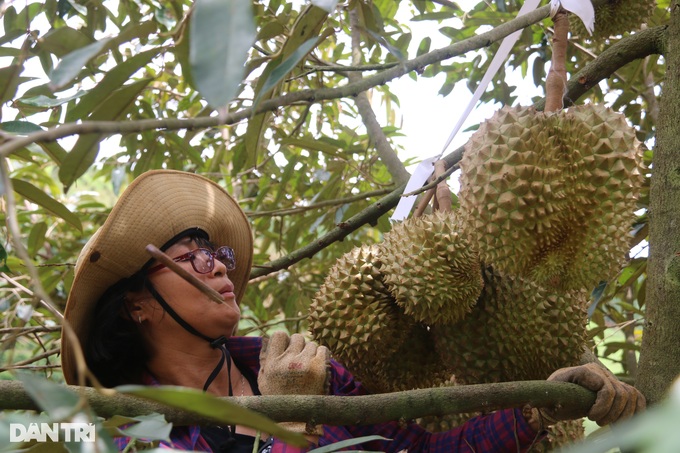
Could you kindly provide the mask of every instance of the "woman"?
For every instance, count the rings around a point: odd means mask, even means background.
[[[362,395],[366,390],[339,364],[330,360],[327,348],[305,341],[301,335],[274,334],[265,348],[260,337],[232,337],[240,317],[239,303],[244,293],[252,263],[253,239],[245,213],[223,188],[199,175],[158,169],[141,175],[123,193],[103,225],[85,245],[76,263],[75,276],[64,315],[75,331],[84,350],[88,366],[100,382],[108,386],[132,383],[187,386],[219,395],[304,394]],[[543,419],[535,408],[505,410],[475,418],[462,427],[446,433],[429,434],[416,425],[394,422],[368,426],[309,426],[303,423],[287,423],[288,428],[306,434],[312,446],[375,433],[393,440],[365,444],[366,449],[386,451],[477,452],[514,452],[529,447],[541,434]],[[624,387],[596,367],[578,367],[557,372],[555,379],[580,383],[598,392],[598,402],[591,411],[599,421],[613,421],[644,406],[644,399],[629,387]],[[171,436],[173,448],[200,451],[251,452],[254,440],[254,430],[239,426],[222,428],[190,426],[173,428]],[[223,304],[214,301],[164,265],[152,260],[145,249],[148,243],[161,248],[168,256],[222,296]],[[62,336],[62,366],[67,383],[78,383],[74,350],[67,336]],[[300,451],[273,439],[266,448],[273,452]],[[124,447],[127,440],[121,439],[118,446]]]

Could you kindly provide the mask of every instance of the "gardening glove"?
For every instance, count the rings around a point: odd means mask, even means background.
[[[610,371],[594,363],[590,363],[585,365],[558,369],[547,380],[575,383],[597,393],[595,402],[587,414],[588,418],[596,422],[600,427],[629,417],[645,409],[646,401],[643,395],[635,388],[618,380]],[[560,409],[550,409],[542,408],[540,411],[542,418],[550,424],[563,420],[574,418],[568,414],[560,413]]]
[[[270,339],[263,339],[260,355],[260,371],[258,377],[258,385],[262,395],[325,395],[329,393],[330,379],[330,353],[327,348],[312,342],[306,342],[302,334],[294,334],[289,337],[286,333],[279,331],[273,334]],[[284,422],[279,424],[292,431],[310,435],[319,436],[323,434],[322,425],[313,425],[302,422]]]

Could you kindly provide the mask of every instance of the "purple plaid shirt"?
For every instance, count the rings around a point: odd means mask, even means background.
[[[320,438],[319,447],[343,440],[370,435],[377,435],[393,440],[389,441],[374,441],[358,446],[351,447],[352,450],[360,449],[389,452],[398,452],[405,450],[413,452],[448,453],[452,452],[467,453],[514,453],[526,451],[540,437],[526,422],[519,409],[506,409],[472,419],[463,425],[450,431],[439,433],[429,433],[415,423],[405,424],[396,421],[364,426],[324,426],[324,435]],[[228,340],[227,346],[232,356],[243,365],[251,369],[256,375],[259,371],[259,356],[261,345],[261,337],[233,337]],[[181,450],[212,451],[201,435],[199,426],[179,426],[172,429],[171,436],[172,443],[161,442],[161,447],[168,447]],[[332,361],[331,386],[331,394],[341,396],[365,395],[368,391],[339,363]],[[300,453],[309,450],[291,446],[275,440],[270,453]],[[121,450],[129,442],[128,438],[117,438],[116,443]],[[153,378],[149,377],[147,384],[158,385]]]

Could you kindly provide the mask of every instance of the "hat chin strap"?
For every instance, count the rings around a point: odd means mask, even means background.
[[[226,347],[227,338],[223,336],[214,339],[200,332],[179,316],[157,291],[147,278],[144,284],[154,298],[175,321],[188,332],[203,339],[208,342],[212,348],[219,349],[221,353],[220,360],[209,376],[202,389],[206,391],[210,384],[214,381],[226,362],[229,375],[229,396],[233,396],[233,391],[231,381],[231,365],[232,361],[228,350]]]

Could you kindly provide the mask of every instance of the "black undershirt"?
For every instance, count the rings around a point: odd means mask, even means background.
[[[220,426],[200,427],[201,435],[215,453],[251,453],[253,449],[255,438],[253,436],[235,433],[235,426],[224,428]],[[257,383],[257,379],[250,369],[244,366],[240,366],[236,360],[232,361],[250,385],[254,395],[261,395]],[[260,446],[264,444],[261,440]],[[229,396],[232,396],[231,391]]]

